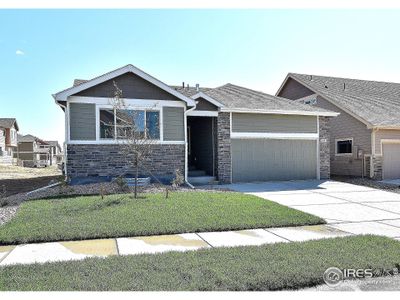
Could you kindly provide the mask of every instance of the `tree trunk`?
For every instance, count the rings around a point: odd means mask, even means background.
[[[137,192],[138,176],[139,171],[138,166],[138,159],[136,155],[135,162],[135,177],[134,194],[134,198],[137,199]]]

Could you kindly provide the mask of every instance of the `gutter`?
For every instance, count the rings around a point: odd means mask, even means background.
[[[188,181],[188,146],[187,127],[187,117],[188,113],[194,110],[195,110],[196,106],[193,107],[187,110],[185,110],[184,115],[184,128],[185,146],[185,163],[184,180],[185,182],[190,188],[195,189],[195,187],[191,184]]]
[[[272,110],[256,109],[234,108],[221,108],[220,110],[221,112],[246,113],[270,114],[294,115],[299,115],[318,116],[336,117],[341,113],[334,112],[330,112],[308,111],[298,111],[292,110],[294,111],[286,110]]]

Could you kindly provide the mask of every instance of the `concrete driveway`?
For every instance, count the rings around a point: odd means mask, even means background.
[[[238,183],[225,186],[230,189],[241,192],[255,195],[262,198],[318,216],[326,220],[330,227],[353,234],[373,234],[386,236],[400,240],[400,194],[388,192],[367,187],[333,181],[324,181],[310,180],[308,181],[266,182],[260,183]]]

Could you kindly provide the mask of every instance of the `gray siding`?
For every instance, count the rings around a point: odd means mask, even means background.
[[[317,118],[313,116],[281,115],[263,114],[233,113],[232,130],[234,132],[253,132],[258,133],[262,132],[283,133],[317,133]]]
[[[32,142],[20,142],[18,146],[18,150],[21,152],[33,152],[34,150],[34,143]]]
[[[379,130],[375,132],[375,154],[380,155],[378,154],[382,154],[381,147],[381,140],[384,139],[395,139],[400,140],[400,130]],[[400,156],[399,154],[399,158],[400,160]]]
[[[184,141],[184,109],[179,107],[163,107],[163,132],[165,141]]]
[[[317,176],[317,169],[316,141],[298,140],[258,139],[232,139],[232,174],[234,182],[247,181],[289,180],[300,179],[315,179]]]
[[[291,78],[290,77],[281,91],[278,95],[278,96],[293,100],[294,100],[308,96],[314,93],[302,84]]]
[[[340,115],[330,119],[330,135],[331,143],[330,147],[331,159],[331,174],[336,175],[362,176],[362,159],[357,159],[356,155],[348,157],[344,156],[335,156],[335,139],[348,138],[353,138],[353,149],[362,149],[366,155],[371,153],[371,130],[367,129],[366,125],[356,119],[336,106],[332,104],[323,98],[319,96],[317,98],[317,106],[323,108],[340,113]]]
[[[115,88],[113,84],[114,80],[122,91],[124,98],[141,99],[168,100],[181,100],[169,93],[138,76],[132,73],[126,73],[115,78],[111,80],[106,81],[100,84],[75,94],[76,96],[99,97],[105,97],[109,98],[114,96]]]
[[[218,107],[206,100],[202,98],[199,98],[195,100],[199,103],[197,103],[196,108],[195,110],[204,111],[217,111],[218,109]]]
[[[69,113],[70,111],[70,140],[96,140],[96,109],[94,104],[75,103],[71,103]]]

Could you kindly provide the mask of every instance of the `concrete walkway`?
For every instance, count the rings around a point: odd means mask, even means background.
[[[150,254],[171,251],[188,251],[204,248],[270,244],[280,242],[303,241],[314,239],[329,238],[351,235],[346,232],[326,225],[259,229],[232,231],[191,233],[171,235],[136,237],[128,237],[112,239],[106,239],[75,241],[56,242],[32,244],[13,246],[0,246],[0,266],[16,264],[23,264],[40,263],[83,259],[89,257],[106,257],[112,255]]]
[[[368,187],[360,186],[342,182],[309,180],[309,181],[268,182],[260,183],[253,183],[233,184],[225,186],[237,191],[255,195],[262,198],[267,199],[292,208],[318,216],[326,220],[330,227],[354,234],[370,234],[381,235],[397,239],[400,239],[400,194],[380,190]],[[279,229],[277,233],[283,232],[287,229]]]

